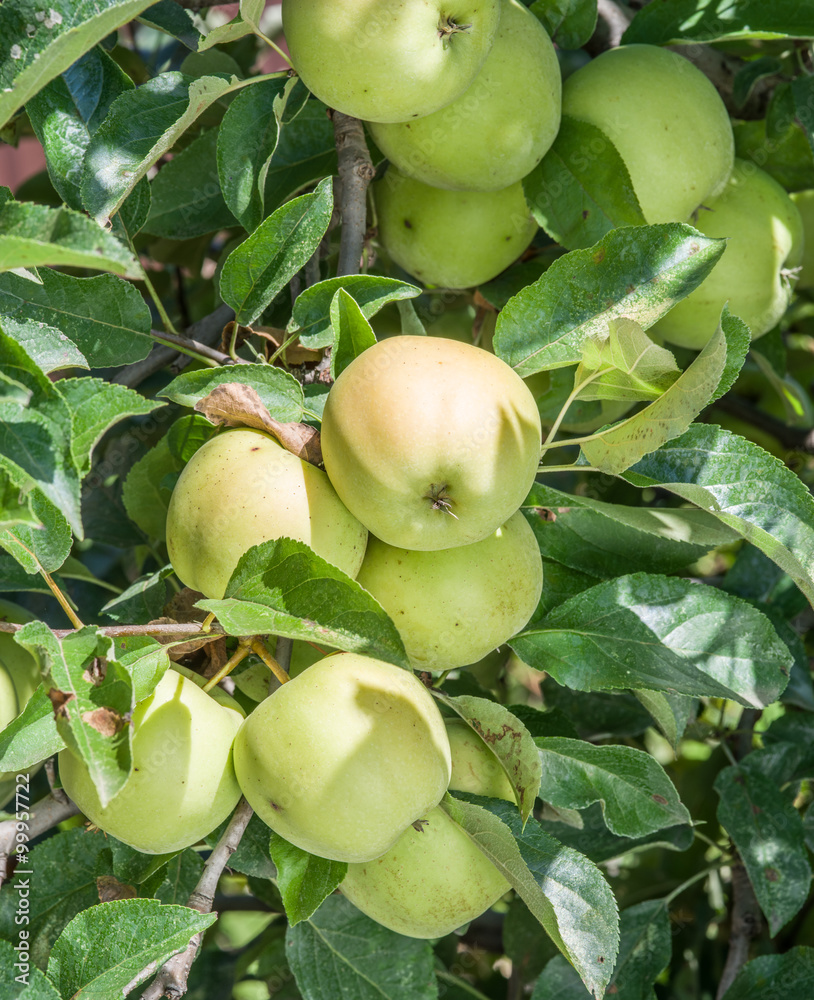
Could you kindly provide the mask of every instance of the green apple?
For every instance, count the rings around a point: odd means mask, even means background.
[[[803,226],[799,211],[781,186],[766,173],[746,161],[737,160],[729,182],[719,197],[708,201],[708,211],[701,211],[696,227],[708,237],[729,237],[726,250],[710,274],[698,288],[675,306],[652,329],[666,341],[686,348],[701,349],[717,330],[724,304],[728,302],[730,311],[743,319],[749,326],[754,340],[772,329],[786,310],[792,294],[791,270],[800,263],[802,254]]]
[[[506,773],[496,756],[482,738],[462,719],[447,719],[446,723],[452,758],[452,775],[449,786],[449,790],[466,792],[498,798],[514,803],[516,799],[513,789]]]
[[[16,642],[11,634],[0,632],[0,730],[4,729],[22,712],[41,680],[40,665],[36,658]],[[23,624],[34,619],[32,615],[16,604],[0,599],[0,620],[17,624]],[[14,796],[16,780],[15,772],[0,772],[0,809]],[[27,771],[32,775],[39,766]]]
[[[791,194],[791,198],[800,213],[803,225],[804,235],[802,264],[797,283],[797,289],[801,290],[814,287],[814,189],[801,191]]]
[[[150,696],[139,703],[133,712],[132,773],[120,792],[103,808],[85,763],[68,748],[59,754],[59,772],[66,792],[87,818],[99,828],[145,854],[161,854],[179,851],[198,842],[222,822],[236,806],[241,794],[234,772],[231,747],[244,715],[235,701],[225,705],[202,691],[197,683],[170,668]]]
[[[367,863],[350,865],[340,889],[352,903],[373,919],[398,933],[417,938],[441,937],[473,919],[493,904],[510,888],[509,883],[457,824],[440,808],[434,808],[421,820],[407,828],[391,849],[383,856]],[[493,753],[463,720],[446,720],[452,755],[451,789],[502,798],[514,802],[515,798],[507,777]]]
[[[470,84],[486,58],[493,43],[500,16],[501,0],[282,0],[282,17],[285,36],[295,69],[309,89],[328,106],[353,117],[369,121],[398,122],[430,114],[457,98]]]
[[[682,55],[653,45],[628,45],[606,51],[569,77],[563,87],[562,114],[593,124],[607,135],[625,162],[645,219],[650,224],[688,220],[697,208],[723,189],[733,165],[734,147],[732,128],[725,106],[710,80]]]
[[[342,504],[324,472],[282,448],[271,436],[251,429],[228,430],[207,441],[194,455],[181,474],[172,495],[167,518],[167,546],[172,566],[183,583],[211,598],[221,598],[239,559],[249,548],[264,541],[285,536],[307,543],[316,553],[354,578],[364,556],[367,532]]]
[[[393,546],[430,551],[469,544],[488,537],[520,507],[536,477],[541,447],[541,427],[536,401],[520,377],[502,360],[474,346],[442,338],[396,336],[368,348],[342,372],[329,393],[322,422],[322,448],[327,474],[346,506],[375,536]]]
[[[390,258],[426,285],[465,288],[489,281],[511,264],[530,244],[538,227],[528,208],[520,181],[498,191],[479,192],[442,190],[406,176],[391,165],[380,180],[372,185],[377,214],[379,239]]]
[[[523,179],[539,162],[555,140],[559,128],[562,90],[560,69],[554,47],[540,21],[519,0],[502,0],[499,26],[493,46],[474,81],[460,97],[433,114],[400,123],[371,123],[370,131],[378,147],[403,174],[437,187],[459,190],[496,191]]]
[[[409,671],[360,654],[337,653],[321,660],[279,688],[250,714],[235,739],[235,768],[243,793],[260,818],[273,830],[303,850],[333,860],[357,862],[371,860],[387,851],[405,828],[436,805],[448,785],[451,769],[449,744],[442,717],[426,687]]]
[[[543,563],[534,533],[520,510],[489,536],[476,543],[441,550],[419,551],[393,547],[372,536],[357,581],[375,597],[396,624],[413,667],[434,672],[473,664],[514,635],[528,622],[537,607],[543,584]]]

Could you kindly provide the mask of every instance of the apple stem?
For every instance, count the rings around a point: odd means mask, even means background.
[[[250,641],[250,645],[253,652],[260,657],[273,674],[281,684],[288,682],[291,678],[275,657],[271,655],[265,645],[259,637],[253,637]],[[282,641],[278,639],[278,643]]]
[[[457,24],[453,19],[449,17],[439,23],[438,30],[440,38],[445,41],[449,39],[452,35],[456,33],[468,31],[472,28],[472,24]]]
[[[211,678],[207,682],[203,688],[204,692],[208,692],[229,675],[234,668],[252,651],[249,644],[246,640],[241,639],[238,648],[219,671]]]

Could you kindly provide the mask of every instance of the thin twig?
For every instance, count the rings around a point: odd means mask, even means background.
[[[212,361],[219,365],[230,365],[238,363],[248,363],[239,358],[236,362],[227,354],[193,339],[175,334],[166,333],[161,331],[151,330],[149,336],[161,344],[171,344],[177,346],[180,352],[187,354],[194,359],[203,359]]]
[[[46,832],[61,822],[79,813],[79,809],[66,796],[63,802],[51,793],[29,809],[25,808],[17,810],[17,818],[0,823],[0,887],[8,876],[9,860],[17,854],[17,821],[27,823],[28,828],[25,832],[29,842]],[[28,819],[23,818],[28,812]]]
[[[733,897],[729,946],[726,962],[715,1000],[721,1000],[748,959],[751,941],[760,936],[762,928],[762,920],[760,908],[746,870],[740,862],[732,866],[731,884]]]
[[[207,861],[202,874],[186,905],[201,913],[211,913],[213,906],[218,882],[229,860],[238,847],[252,814],[252,810],[245,799],[241,799],[230,822]],[[141,1000],[160,1000],[163,996],[175,1000],[186,993],[188,975],[203,938],[202,932],[193,937],[186,949],[168,960],[142,995]]]
[[[190,623],[166,623],[160,624],[97,626],[99,632],[104,635],[112,637],[139,636],[162,636],[207,637],[213,639],[226,634],[222,628],[216,626],[203,629],[201,623],[194,622]],[[22,629],[25,625],[6,622],[0,622],[0,632],[14,633]],[[50,629],[54,636],[61,639],[73,634],[80,630],[76,629]]]
[[[366,202],[367,188],[375,173],[365,140],[362,121],[334,110],[332,116],[338,159],[338,172],[341,183],[341,201],[340,206],[342,229],[337,276],[359,273],[366,229]]]

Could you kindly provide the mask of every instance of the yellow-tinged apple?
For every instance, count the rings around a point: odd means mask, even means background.
[[[748,324],[754,340],[772,329],[786,310],[792,294],[793,268],[799,264],[802,256],[803,226],[799,211],[781,186],[765,172],[745,161],[737,160],[728,184],[720,196],[708,201],[708,210],[701,211],[696,227],[707,236],[730,238],[724,254],[701,285],[666,314],[652,329],[666,341],[686,348],[701,349],[717,329],[724,303]]]
[[[495,755],[482,738],[462,719],[447,719],[446,723],[452,758],[452,775],[449,786],[450,791],[461,791],[498,798],[515,803],[515,795],[506,773]]]
[[[535,534],[520,510],[484,540],[468,545],[432,551],[418,551],[390,546],[371,535],[366,555],[357,579],[374,596],[397,625],[413,668],[437,672],[474,663],[517,633],[532,617],[542,592],[543,565]]]
[[[4,729],[22,712],[41,680],[41,671],[37,659],[15,641],[11,634],[0,632],[0,730]],[[32,615],[14,603],[0,599],[0,620],[17,624],[23,624],[34,619]],[[0,809],[14,796],[16,777],[14,773],[0,771]],[[27,770],[30,775],[40,766]]]
[[[624,160],[647,223],[686,221],[697,208],[723,189],[733,165],[734,142],[731,124],[724,103],[708,78],[682,55],[653,45],[630,45],[608,50],[568,77],[563,88],[562,114],[593,124],[607,135]]]
[[[243,793],[261,819],[275,832],[302,849],[322,857],[342,861],[367,861],[386,852],[406,827],[437,805],[448,784],[451,768],[449,744],[443,720],[429,692],[410,671],[358,654],[338,653],[319,661],[278,689],[249,715],[235,739],[235,768]]]
[[[791,194],[791,198],[799,210],[803,224],[804,236],[803,252],[800,269],[796,288],[800,290],[814,287],[814,189],[801,191]]]
[[[367,531],[344,507],[324,472],[280,447],[269,435],[248,428],[224,431],[201,447],[183,470],[172,494],[167,519],[167,545],[172,566],[183,583],[210,598],[221,598],[239,559],[249,548],[264,541],[285,536],[307,543],[316,553],[354,578],[364,555]]]
[[[342,372],[329,393],[322,424],[322,448],[327,474],[346,506],[374,535],[391,545],[418,550],[444,549],[479,541],[492,533],[518,509],[535,479],[541,447],[541,427],[536,401],[520,377],[505,362],[474,346],[440,338],[396,336],[368,348]]]
[[[59,773],[67,793],[89,820],[101,829],[141,852],[152,854],[174,853],[194,844],[207,835],[231,813],[241,796],[232,761],[232,743],[244,716],[240,707],[230,698],[231,705],[204,693],[197,683],[170,668],[150,696],[139,703],[133,712],[132,773],[120,792],[103,808],[85,763],[68,748],[59,754]]]
[[[458,97],[470,84],[486,58],[495,37],[500,15],[500,0],[283,0],[282,13],[284,32],[295,69],[309,89],[328,106],[346,114],[369,121],[402,121],[430,114]]]
[[[370,131],[378,147],[402,173],[436,187],[458,190],[493,191],[508,187],[530,173],[551,146],[559,130],[562,86],[560,70],[553,44],[539,20],[519,0],[502,0],[499,27],[490,53],[471,85],[460,97],[433,114],[400,123],[370,123]]]
[[[526,203],[521,183],[517,182],[500,190],[480,192],[443,190],[406,176],[391,165],[380,180],[372,185],[377,214],[379,240],[392,260],[425,284],[455,288],[466,288],[489,281],[506,268],[529,246],[538,228]]]

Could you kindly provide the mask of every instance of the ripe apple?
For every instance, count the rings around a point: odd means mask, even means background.
[[[530,173],[551,146],[559,130],[562,86],[560,70],[553,44],[538,18],[516,0],[502,0],[499,25],[493,46],[473,82],[461,96],[435,113],[402,123],[371,123],[370,131],[378,147],[402,173],[436,187],[458,190],[493,191],[508,187]]]
[[[466,792],[498,798],[514,803],[516,799],[507,775],[496,756],[481,737],[462,719],[447,719],[446,723],[452,758],[452,775],[449,786],[449,790]]]
[[[814,287],[814,189],[796,192],[790,196],[800,212],[804,231],[803,254],[801,263],[802,267],[798,277],[797,290],[801,290]]]
[[[535,534],[520,510],[489,536],[471,545],[432,551],[415,551],[388,545],[372,535],[357,580],[374,596],[397,625],[413,668],[437,672],[474,663],[522,629],[534,613],[542,591],[543,565]]]
[[[406,176],[391,165],[380,180],[372,185],[377,214],[379,239],[391,259],[425,284],[457,288],[466,288],[489,281],[511,264],[531,243],[537,228],[526,203],[521,183],[517,182],[499,191],[478,192],[442,190]]]
[[[343,503],[380,539],[391,545],[418,550],[444,549],[479,541],[492,533],[518,509],[535,479],[541,448],[541,427],[536,401],[519,376],[502,360],[474,346],[440,338],[396,336],[368,348],[342,372],[329,393],[322,422],[322,447],[326,470]]]
[[[7,726],[22,712],[41,680],[40,665],[36,658],[16,642],[11,634],[0,632],[0,731]],[[34,619],[32,615],[14,603],[0,599],[0,620],[17,624],[23,624]],[[0,772],[0,809],[13,797],[16,780],[15,772]],[[38,767],[28,772],[33,773]]]
[[[221,598],[241,555],[255,544],[284,536],[303,541],[322,557],[354,578],[364,556],[367,532],[342,504],[324,472],[282,448],[268,435],[252,429],[227,430],[207,442],[194,455],[181,474],[172,495],[167,518],[167,545],[172,566],[183,583],[211,598]]]
[[[59,773],[67,793],[89,820],[102,830],[147,855],[177,852],[200,841],[232,812],[241,795],[234,771],[231,746],[244,714],[234,700],[230,706],[209,696],[192,680],[170,668],[150,696],[139,703],[133,712],[132,773],[120,792],[103,808],[85,763],[68,748],[59,754]]]
[[[440,937],[478,916],[499,899],[510,887],[505,878],[441,808],[434,808],[425,817],[406,829],[393,846],[384,856],[366,863],[350,865],[340,890],[354,905],[374,920],[399,933],[418,938]],[[486,745],[463,720],[446,720],[452,755],[452,777],[449,788],[516,801],[507,776]]]
[[[285,36],[295,69],[309,89],[328,106],[362,120],[398,122],[430,114],[457,98],[471,83],[492,46],[500,15],[500,0],[283,0],[282,15]]]
[[[235,741],[235,769],[244,795],[262,820],[285,839],[312,854],[339,861],[366,861],[385,853],[405,828],[436,805],[448,785],[451,767],[449,745],[442,717],[428,691],[411,672],[369,657],[345,652],[326,657],[283,685],[255,709],[242,726]]]
[[[653,327],[653,331],[665,340],[686,348],[701,349],[717,329],[724,303],[748,324],[754,340],[769,331],[785,312],[792,294],[792,281],[784,271],[799,265],[802,253],[803,226],[799,211],[781,186],[765,172],[745,161],[737,160],[729,182],[720,196],[707,202],[709,211],[702,211],[696,225],[706,236],[730,238],[725,252],[710,274],[698,288],[675,306]]]
[[[732,169],[734,154],[733,132],[725,106],[710,80],[683,56],[656,46],[636,44],[608,50],[568,77],[563,88],[562,114],[593,124],[607,135],[624,160],[647,223],[687,221],[699,205],[722,190]]]

